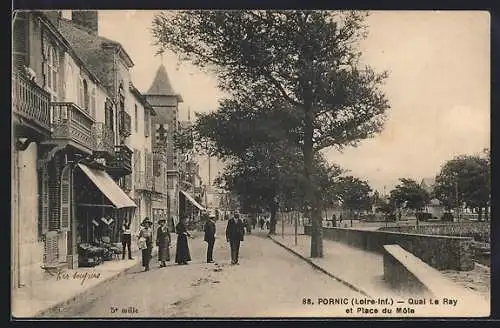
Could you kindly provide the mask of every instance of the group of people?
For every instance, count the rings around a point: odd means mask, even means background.
[[[234,213],[233,217],[228,220],[226,231],[226,239],[230,246],[231,254],[231,264],[238,264],[240,243],[244,240],[245,230],[245,226],[238,213]],[[138,241],[138,246],[142,253],[142,265],[145,271],[149,271],[153,247],[153,234],[152,223],[150,219],[146,217],[141,223],[141,229],[137,235]],[[166,220],[162,219],[158,221],[159,225],[156,236],[156,245],[158,248],[158,261],[160,264],[160,268],[166,267],[166,262],[170,261],[170,254],[171,236]],[[175,231],[177,235],[177,240],[175,258],[175,263],[182,265],[187,265],[191,258],[188,242],[188,237],[191,238],[183,219],[175,227]],[[213,253],[216,237],[216,225],[213,217],[209,217],[206,221],[204,227],[204,240],[207,244],[207,255],[206,259],[207,263],[213,263]],[[123,225],[122,230],[122,247],[123,245],[122,259],[124,259],[128,250],[128,258],[133,260],[131,249],[132,234],[130,228],[130,221],[126,220]]]

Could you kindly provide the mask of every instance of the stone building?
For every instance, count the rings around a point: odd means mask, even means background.
[[[136,206],[115,181],[131,173],[130,160],[117,144],[119,137],[115,122],[116,106],[110,89],[89,66],[81,55],[61,31],[61,15],[58,11],[49,12],[32,11],[15,13],[13,24],[13,70],[12,83],[13,119],[12,172],[13,178],[12,201],[12,280],[15,288],[29,285],[43,274],[43,269],[65,267],[74,268],[79,266],[79,245],[86,243],[92,243],[104,236],[118,238],[116,222],[131,214]],[[86,14],[76,12],[73,17],[78,21],[84,19]]]

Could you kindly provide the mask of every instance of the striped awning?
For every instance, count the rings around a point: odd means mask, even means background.
[[[78,166],[104,195],[117,209],[123,208],[138,207],[130,198],[116,183],[109,175],[107,172],[100,170],[93,169],[83,164],[78,164]]]
[[[205,208],[196,201],[190,194],[186,192],[181,190],[180,192],[195,206],[202,211],[206,210],[205,209]]]

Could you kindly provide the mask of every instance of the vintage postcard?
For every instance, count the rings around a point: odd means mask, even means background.
[[[31,10],[12,13],[12,166],[11,295],[13,319],[44,318],[357,318],[488,317],[490,313],[490,14],[484,11],[437,11],[203,10],[184,11],[164,10]]]

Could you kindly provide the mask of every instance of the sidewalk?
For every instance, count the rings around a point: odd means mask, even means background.
[[[277,243],[284,247],[311,264],[317,269],[322,271],[332,277],[353,289],[369,297],[391,297],[395,298],[400,296],[386,286],[383,280],[383,256],[379,254],[366,251],[351,247],[341,243],[323,239],[324,258],[310,258],[310,237],[303,234],[303,227],[298,227],[297,245],[295,245],[294,231],[293,227],[285,227],[284,239],[281,235],[281,227],[277,225],[277,235],[270,237]]]
[[[102,284],[110,281],[118,277],[140,263],[142,254],[138,251],[133,254],[133,260],[113,260],[107,261],[93,268],[79,268],[75,270],[62,270],[59,274],[55,273],[54,274],[44,273],[43,278],[35,281],[29,286],[16,289],[11,291],[11,313],[12,317],[20,318],[33,317],[39,316],[45,312],[61,307],[84,295],[91,290]],[[157,248],[155,247],[152,254],[153,258],[157,253]]]
[[[323,240],[324,258],[310,258],[310,236],[303,235],[303,227],[298,228],[297,245],[295,245],[294,228],[289,226],[285,228],[284,236],[281,235],[281,226],[277,225],[277,235],[269,237],[275,242],[293,253],[319,270],[341,282],[345,285],[373,299],[382,298],[390,298],[398,300],[408,300],[419,297],[414,295],[401,294],[387,286],[383,280],[384,272],[383,255],[359,249],[337,242],[325,239]],[[420,311],[425,309],[425,315],[449,317],[464,316],[482,317],[490,315],[490,302],[477,294],[449,280],[445,281],[444,292],[440,292],[438,298],[441,298],[441,302],[448,296],[460,301],[450,312],[445,306],[435,306],[428,304],[419,306]]]

